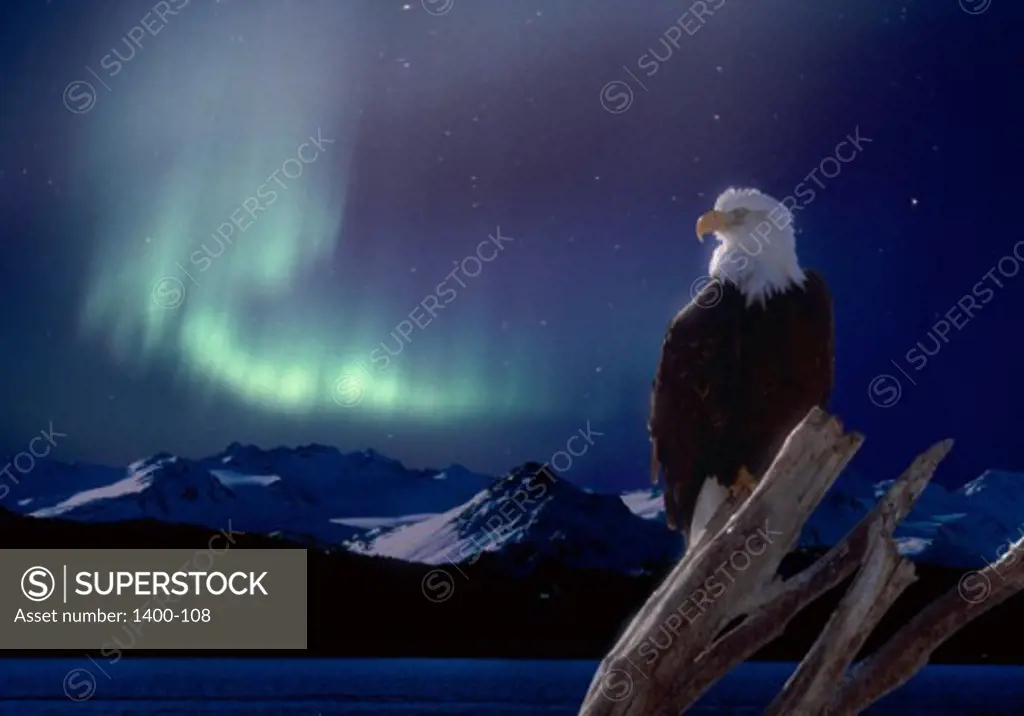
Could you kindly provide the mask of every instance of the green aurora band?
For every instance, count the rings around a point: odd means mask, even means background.
[[[389,333],[411,308],[391,305],[382,282],[349,312],[333,290],[346,279],[345,197],[356,126],[350,128],[355,80],[347,88],[332,48],[342,40],[311,25],[294,28],[293,53],[259,54],[253,49],[281,43],[288,29],[263,17],[242,46],[197,36],[193,28],[168,27],[148,53],[140,53],[130,68],[137,76],[112,88],[88,117],[81,158],[91,175],[111,178],[95,185],[95,251],[80,325],[90,334],[102,337],[121,363],[174,371],[186,387],[215,396],[225,390],[253,408],[293,415],[346,411],[371,417],[398,416],[442,421],[486,413],[533,414],[540,408],[536,395],[520,395],[514,370],[497,374],[411,350],[392,359],[387,369],[368,378],[369,354]],[[462,336],[448,335],[447,346]]]

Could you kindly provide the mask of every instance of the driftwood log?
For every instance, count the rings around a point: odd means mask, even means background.
[[[793,431],[754,491],[742,504],[724,504],[699,543],[693,545],[641,609],[598,668],[578,715],[583,716],[677,716],[697,701],[715,682],[779,635],[794,616],[826,592],[852,577],[850,586],[810,650],[765,712],[770,716],[853,716],[911,678],[928,660],[934,649],[972,620],[1024,588],[1024,539],[1013,546],[999,562],[977,573],[977,589],[986,592],[982,601],[964,597],[961,584],[933,602],[866,659],[850,666],[869,635],[900,594],[916,580],[914,566],[900,556],[893,539],[894,530],[907,514],[952,446],[952,440],[941,441],[919,456],[866,516],[837,545],[809,567],[785,580],[776,574],[780,563],[795,545],[806,521],[863,442],[863,436],[845,432],[838,420],[815,407]],[[1000,574],[999,581],[988,579],[992,570]]]

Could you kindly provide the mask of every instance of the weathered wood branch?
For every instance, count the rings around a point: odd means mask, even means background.
[[[856,578],[804,659],[767,710],[765,716],[784,716],[788,714],[816,714],[822,712],[834,696],[836,686],[875,626],[896,599],[915,579],[913,566],[902,559],[884,522],[872,523],[868,555]]]
[[[819,596],[857,574],[823,631],[767,713],[778,715],[854,714],[904,681],[920,667],[938,644],[966,623],[962,607],[941,606],[945,596],[900,631],[892,641],[860,665],[848,668],[868,637],[898,596],[915,580],[913,566],[899,556],[892,535],[951,448],[952,441],[940,442],[921,455],[891,486],[883,498],[840,543],[807,569],[785,581],[777,576],[778,565],[795,544],[807,519],[861,444],[861,435],[844,433],[838,421],[816,408],[794,430],[751,496],[741,505],[724,505],[701,540],[692,547],[645,604],[599,666],[580,711],[580,716],[625,716],[676,715],[696,701],[719,678],[782,633],[791,619]],[[986,609],[1024,587],[1024,540],[1002,560],[1004,582],[988,596]],[[913,645],[931,645],[917,664]],[[920,624],[916,636],[910,627]],[[1011,572],[1009,564],[1022,564]]]
[[[980,571],[966,572],[957,585],[920,612],[890,638],[881,648],[853,668],[838,690],[827,712],[831,716],[852,716],[906,682],[924,666],[935,649],[970,622],[1024,589],[1024,538],[1015,543],[1001,559]]]
[[[644,606],[599,667],[580,712],[581,716],[631,716],[664,713],[675,716],[688,705],[679,696],[694,673],[694,664],[723,628],[743,611],[743,604],[774,578],[780,562],[797,541],[801,527],[864,440],[858,434],[845,434],[838,420],[815,408],[793,431],[752,495],[711,540],[689,551]]]
[[[873,526],[891,513],[893,523],[898,523],[907,515],[937,467],[952,447],[952,441],[947,440],[937,444],[920,456],[890,487],[886,494],[848,535],[819,560],[798,574],[783,582],[776,581],[773,589],[766,590],[765,601],[743,624],[743,628],[730,631],[702,656],[703,668],[686,684],[679,697],[687,703],[692,703],[723,675],[783,633],[790,620],[808,605],[852,575],[868,553]]]

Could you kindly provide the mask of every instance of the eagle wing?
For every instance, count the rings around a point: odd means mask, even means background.
[[[807,270],[805,288],[808,295],[808,303],[809,325],[818,327],[819,334],[809,336],[813,344],[810,352],[813,358],[812,372],[815,377],[813,389],[819,398],[818,405],[824,409],[834,387],[835,361],[834,310],[831,296],[827,284],[816,271]]]
[[[729,377],[738,356],[740,336],[730,317],[736,315],[735,301],[742,299],[730,285],[715,281],[708,284],[670,323],[663,342],[652,391],[649,421],[652,478],[656,483],[659,466],[665,478],[664,496],[667,525],[687,533],[703,481],[714,473],[709,471],[729,449],[729,415],[735,392]]]

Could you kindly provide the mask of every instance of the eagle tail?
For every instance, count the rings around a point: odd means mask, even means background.
[[[712,475],[705,478],[692,508],[687,533],[687,545],[691,546],[701,539],[704,533],[720,507],[729,497],[729,488],[723,485],[716,476]]]
[[[670,486],[666,486],[664,494],[665,514],[667,527],[673,531],[679,530],[679,525],[677,520],[678,506],[676,499],[676,492],[674,487]]]

